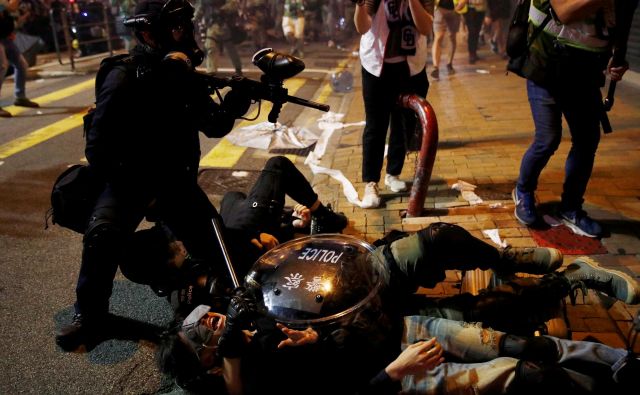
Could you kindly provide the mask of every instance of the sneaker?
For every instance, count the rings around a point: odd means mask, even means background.
[[[490,45],[491,51],[495,53],[496,54],[498,54],[498,48],[497,41],[493,40],[490,40]]]
[[[447,67],[447,70],[449,74],[455,74],[455,70],[450,62],[446,67]]]
[[[18,106],[25,107],[36,108],[40,107],[38,103],[32,101],[25,97],[26,98],[16,98],[13,105]]]
[[[588,257],[584,256],[578,258],[570,264],[563,273],[565,277],[572,283],[572,287],[576,284],[580,284],[586,286],[586,288],[597,290],[622,301],[628,304],[636,304],[640,302],[640,285],[629,275],[623,272],[607,268],[600,267],[596,261]]]
[[[533,193],[523,193],[517,190],[517,187],[512,190],[512,198],[515,204],[514,214],[517,220],[524,225],[529,226],[535,223],[537,219],[537,212],[535,204],[535,198]]]
[[[560,250],[554,248],[538,247],[514,247],[508,246],[500,252],[501,258],[503,262],[510,266],[512,270],[507,270],[514,272],[534,274],[546,274],[551,273],[558,269],[563,264],[563,255]],[[506,269],[510,269],[507,265]]]
[[[341,233],[348,223],[347,217],[342,213],[335,213],[329,203],[327,206],[312,213],[311,220],[311,234],[330,233]]]
[[[602,228],[598,222],[589,217],[584,210],[579,210],[575,211],[564,211],[560,212],[560,216],[563,223],[575,233],[584,236],[594,238],[600,237],[602,234]]]
[[[8,118],[12,117],[12,114],[9,112],[0,107],[0,117]]]
[[[64,326],[56,335],[56,344],[65,351],[72,352],[82,345],[84,345],[88,348],[98,342],[101,324],[104,320],[87,320],[81,313],[76,313],[73,318],[71,324]]]
[[[439,70],[438,68],[434,68],[430,74],[430,75],[433,79],[438,80],[439,78]]]
[[[362,208],[376,208],[380,206],[381,202],[378,189],[378,184],[375,182],[369,182],[365,187],[364,195],[362,201]]]
[[[406,191],[407,189],[407,184],[396,176],[391,175],[386,173],[385,178],[385,182],[384,180],[385,186],[389,189],[394,192],[399,192]]]

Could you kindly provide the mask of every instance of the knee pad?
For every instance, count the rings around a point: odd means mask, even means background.
[[[83,241],[84,248],[89,249],[100,249],[102,248],[111,249],[115,247],[122,248],[122,244],[124,237],[119,227],[112,223],[96,221],[90,224],[84,236]]]

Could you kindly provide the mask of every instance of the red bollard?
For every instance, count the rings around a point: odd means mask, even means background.
[[[413,183],[406,217],[416,217],[421,216],[427,194],[428,186],[431,176],[436,156],[438,141],[438,126],[436,116],[432,106],[426,99],[414,94],[404,94],[399,96],[398,100],[398,104],[403,107],[415,111],[420,121],[423,131],[421,147],[415,172],[415,178]]]

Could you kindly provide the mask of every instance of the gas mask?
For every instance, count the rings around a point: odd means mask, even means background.
[[[140,2],[136,9],[136,14],[124,21],[125,26],[134,28],[137,37],[143,42],[140,31],[150,31],[157,44],[159,50],[166,54],[170,52],[181,52],[186,54],[194,68],[203,62],[204,54],[195,41],[193,21],[194,9],[189,0],[169,0],[165,2],[161,0],[148,0]]]

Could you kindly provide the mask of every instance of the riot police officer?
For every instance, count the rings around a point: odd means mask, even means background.
[[[194,70],[204,57],[194,40],[193,7],[187,0],[144,0],[137,5],[135,15],[124,22],[132,27],[139,43],[127,56],[106,59],[100,69],[109,66],[108,71],[96,77],[96,108],[89,120],[85,152],[90,167],[105,186],[93,210],[83,240],[82,260],[76,290],[75,314],[72,323],[62,328],[56,337],[57,344],[65,350],[75,350],[78,346],[95,344],[102,337],[101,328],[107,327],[109,303],[113,281],[119,262],[123,259],[137,227],[152,209],[156,218],[169,226],[191,255],[210,263],[220,262],[211,218],[219,215],[197,183],[197,173],[200,157],[199,130],[209,137],[222,137],[232,129],[236,117],[243,115],[250,105],[249,99],[219,105],[212,100],[204,86],[196,81]]]

